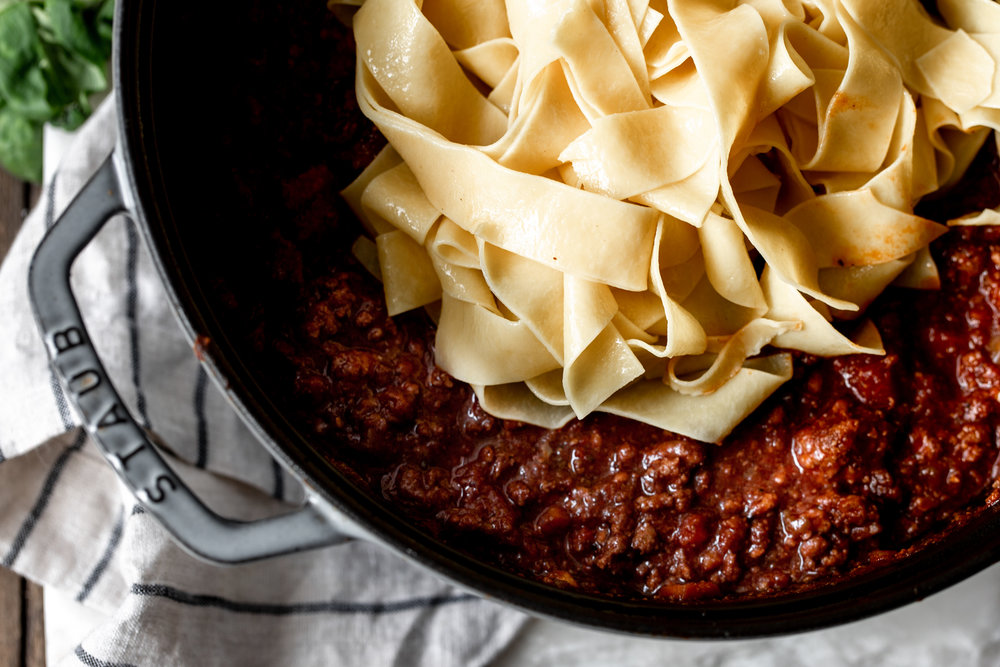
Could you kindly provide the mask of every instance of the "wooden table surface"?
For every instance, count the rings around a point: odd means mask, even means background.
[[[23,579],[10,571],[0,567],[0,667],[42,667],[45,663],[45,653],[42,588]],[[5,256],[15,235],[33,202],[37,199],[38,190],[19,181],[0,168],[0,258]]]

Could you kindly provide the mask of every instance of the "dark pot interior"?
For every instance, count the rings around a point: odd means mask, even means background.
[[[618,600],[574,593],[536,583],[473,559],[431,537],[357,484],[353,476],[331,464],[289,417],[285,396],[273,393],[272,366],[253,349],[248,308],[233,309],[232,300],[280,309],[281,293],[261,267],[274,229],[291,224],[296,216],[323,214],[301,210],[281,212],[283,178],[323,165],[341,186],[349,182],[364,164],[353,148],[365,128],[349,124],[317,125],[324,109],[337,119],[353,87],[353,69],[340,57],[351,53],[350,44],[331,37],[320,52],[298,50],[296,30],[313,29],[336,34],[320,3],[318,23],[304,27],[290,18],[301,3],[269,3],[188,5],[147,0],[122,3],[116,61],[124,153],[138,206],[138,219],[187,328],[200,339],[199,348],[268,447],[333,504],[398,551],[484,594],[532,611],[602,628],[656,636],[712,638],[757,636],[795,632],[858,619],[924,597],[982,569],[1000,558],[1000,510],[993,506],[973,515],[967,523],[925,540],[908,556],[891,565],[809,590],[762,599],[712,601],[678,604]],[[323,236],[323,243],[350,243],[351,237]],[[346,216],[337,196],[327,202]],[[269,106],[275,98],[283,101],[281,110]]]

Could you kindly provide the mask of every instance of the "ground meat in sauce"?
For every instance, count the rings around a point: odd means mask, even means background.
[[[906,546],[982,497],[995,477],[1000,371],[989,352],[1000,330],[1000,230],[954,230],[938,247],[945,286],[939,293],[892,292],[873,311],[889,351],[885,357],[853,356],[827,360],[798,356],[796,377],[719,446],[701,443],[612,416],[596,415],[553,432],[486,416],[468,388],[452,381],[432,365],[432,328],[421,316],[388,320],[377,287],[344,270],[311,286],[301,322],[282,343],[299,372],[294,385],[315,433],[345,442],[368,463],[361,477],[446,540],[548,582],[596,592],[652,595],[671,599],[770,592],[842,573]]]
[[[233,190],[244,211],[267,221],[254,258],[269,269],[256,279],[219,275],[215,290],[237,326],[251,332],[246,347],[269,373],[292,418],[336,466],[441,539],[487,561],[557,586],[605,594],[678,600],[767,594],[846,576],[855,569],[896,559],[920,538],[994,499],[1000,418],[1000,229],[954,229],[935,244],[944,288],[931,292],[890,290],[869,311],[883,335],[888,355],[820,359],[798,354],[795,376],[719,446],[701,443],[620,418],[597,414],[553,432],[493,418],[481,410],[468,386],[454,381],[433,365],[433,326],[422,312],[388,319],[379,285],[346,252],[359,228],[335,194],[380,146],[380,140],[358,116],[351,94],[351,68],[342,64],[304,72],[298,63],[305,52],[311,62],[349,60],[350,39],[332,20],[279,9],[260,24],[251,80],[281,80],[273,96],[235,80],[232,94],[254,112],[244,128],[234,123],[226,146],[234,152]],[[987,164],[978,177],[995,182],[996,164]],[[255,150],[239,153],[251,133]]]

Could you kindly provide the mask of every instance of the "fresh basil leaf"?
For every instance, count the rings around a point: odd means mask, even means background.
[[[108,60],[110,56],[114,0],[0,0],[0,112],[3,116],[0,131],[0,161],[20,176],[34,180],[41,177],[41,134],[43,123],[49,123],[71,130],[76,128],[92,113],[90,98],[108,88]]]
[[[54,126],[68,131],[72,131],[80,127],[93,111],[85,96],[81,96],[80,100],[64,108],[59,115],[51,119],[50,123]]]
[[[115,0],[103,0],[96,16],[95,23],[97,33],[108,46],[108,50],[110,55],[112,40],[115,4]]]
[[[39,55],[38,68],[45,82],[45,99],[52,110],[49,117],[56,116],[64,106],[74,103],[78,99],[80,92],[80,85],[76,78],[80,68],[76,60],[82,60],[68,53],[59,45],[41,41],[39,48]]]
[[[41,69],[44,46],[37,33],[37,24],[28,2],[20,2],[9,5],[0,12],[0,94],[8,108],[33,120],[43,121],[57,111],[50,101],[49,79]]]
[[[21,77],[6,81],[0,81],[0,91],[4,96],[10,109],[32,120],[43,122],[57,113],[61,104],[65,103],[65,95],[59,95],[60,91],[52,91],[50,84],[52,77],[51,73],[36,67],[25,71]],[[49,101],[54,98],[54,103]]]
[[[103,91],[107,88],[108,82],[106,61],[101,61],[99,65],[91,61],[80,54],[57,45],[48,49],[48,58],[55,75],[61,78],[77,97],[80,92],[89,94]]]
[[[103,65],[110,55],[110,45],[99,33],[97,23],[99,6],[92,6],[69,0],[45,0],[44,5],[55,39],[68,50],[91,62]]]
[[[71,4],[75,7],[83,9],[98,9],[104,4],[105,0],[71,0]]]
[[[12,174],[20,179],[37,182],[42,179],[43,135],[42,124],[34,122],[15,112],[8,107],[0,108],[0,163]]]
[[[33,66],[37,59],[37,51],[40,41],[37,32],[37,24],[28,2],[21,1],[9,4],[0,10],[0,78],[0,82],[6,82]]]
[[[0,11],[2,11],[9,6],[14,4],[18,4],[25,1],[23,0],[0,0]]]

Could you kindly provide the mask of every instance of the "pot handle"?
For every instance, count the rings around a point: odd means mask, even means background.
[[[29,271],[29,293],[39,327],[54,370],[85,428],[137,499],[172,533],[176,541],[196,556],[219,563],[239,563],[343,542],[351,539],[330,513],[324,513],[313,496],[304,505],[288,514],[250,522],[225,519],[204,505],[175,473],[125,407],[92,345],[70,286],[70,269],[75,258],[112,216],[127,211],[111,156],[106,160],[42,240],[33,257]]]

